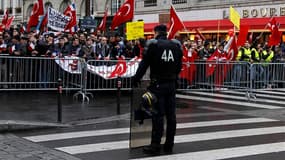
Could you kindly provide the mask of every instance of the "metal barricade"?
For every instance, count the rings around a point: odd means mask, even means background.
[[[57,90],[57,82],[60,77],[63,82],[63,90],[79,90],[81,87],[81,72],[76,73],[72,73],[73,68],[82,66],[80,60],[74,61],[74,59],[70,59],[66,58],[64,59],[60,59],[44,57],[22,57],[4,56],[0,56],[0,90]],[[64,63],[67,68],[68,69],[63,69]],[[69,64],[75,64],[73,66]],[[81,70],[79,67],[77,70]]]
[[[285,63],[269,63],[263,62],[265,63],[255,63],[251,64],[251,72],[250,76],[251,80],[251,92],[252,92],[257,89],[266,89],[279,88],[283,88],[285,85]]]
[[[215,91],[231,89],[232,90],[238,90],[245,91],[247,94],[250,90],[250,72],[251,68],[249,63],[245,62],[238,62],[232,61],[234,62],[216,61],[197,61],[193,62],[184,62],[182,70],[180,74],[180,81],[178,90],[202,90]]]

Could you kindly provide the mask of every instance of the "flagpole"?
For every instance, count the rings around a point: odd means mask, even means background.
[[[220,20],[218,20],[218,27],[217,40],[217,44],[219,42],[219,38],[220,26]]]

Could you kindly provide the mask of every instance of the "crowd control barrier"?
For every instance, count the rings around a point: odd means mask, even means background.
[[[52,58],[44,57],[26,57],[0,56],[0,90],[56,90],[58,78],[62,79],[62,90],[65,91],[73,90],[78,92],[73,97],[78,98],[81,94],[83,101],[89,101],[89,97],[93,97],[91,91],[112,90],[118,90],[118,77],[120,80],[120,90],[132,90],[132,77],[134,76],[139,65],[140,59],[122,60],[91,60],[85,61],[84,59],[76,57]],[[230,90],[240,90],[245,92],[248,99],[255,98],[254,92],[256,89],[283,88],[285,85],[285,63],[264,63],[230,62],[221,60],[213,61],[205,61],[183,62],[182,70],[179,76],[178,89],[182,91],[199,90],[216,91],[225,89]],[[143,80],[149,80],[149,70]]]
[[[64,58],[58,59],[59,58],[36,57],[22,57],[4,56],[0,56],[0,90],[57,90],[57,82],[60,77],[63,85],[62,88],[64,90],[79,90],[81,87],[81,61],[76,59],[70,58]]]

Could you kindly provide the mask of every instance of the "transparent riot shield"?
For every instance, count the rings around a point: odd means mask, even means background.
[[[151,143],[151,138],[152,122],[151,117],[148,116],[141,112],[140,111],[142,96],[146,91],[146,86],[148,85],[149,81],[143,81],[141,87],[132,89],[131,111],[130,136],[130,148],[132,149],[148,145]],[[165,138],[165,134],[162,139],[162,143],[164,143]],[[144,115],[144,118],[142,122],[141,116]],[[166,127],[165,125],[164,128]]]
[[[131,115],[130,132],[131,130],[130,137],[130,148],[135,148],[144,146],[150,144],[151,136],[151,131],[152,125],[151,118],[144,119],[142,122],[142,112],[140,112],[140,108],[141,98],[144,93],[145,93],[146,89],[144,88],[133,88],[132,92],[131,111]]]

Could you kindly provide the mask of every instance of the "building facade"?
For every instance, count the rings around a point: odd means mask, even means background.
[[[145,23],[145,27],[147,32],[151,32],[153,26],[159,23],[168,23],[169,19],[169,13],[170,5],[173,4],[176,9],[177,14],[184,23],[187,29],[191,30],[191,28],[201,28],[205,32],[215,32],[218,30],[221,32],[226,32],[232,25],[229,20],[229,7],[232,6],[238,11],[241,17],[241,24],[250,25],[252,30],[256,31],[260,30],[264,30],[265,25],[271,17],[276,17],[277,21],[281,22],[281,28],[283,30],[285,26],[282,26],[282,23],[284,23],[285,18],[285,5],[283,0],[258,0],[240,0],[238,1],[232,0],[166,0],[137,0],[136,7],[136,12],[134,20],[143,20]]]
[[[284,0],[238,0],[240,1],[232,0],[135,0],[135,12],[134,21],[141,20],[145,21],[145,32],[152,32],[153,26],[159,23],[168,23],[169,19],[169,13],[170,5],[173,4],[176,9],[178,15],[190,31],[192,28],[201,27],[203,32],[211,32],[219,30],[221,32],[225,32],[233,25],[228,21],[229,7],[232,6],[238,11],[241,16],[241,23],[252,25],[252,30],[262,30],[268,18],[273,16],[277,18],[281,23],[281,29],[285,28],[282,24],[283,22],[285,25],[285,19],[283,19],[285,15],[285,7]],[[106,8],[108,8],[108,15],[111,16],[115,14],[117,10],[126,0],[74,0],[76,4],[77,15],[78,19],[82,18],[89,15],[93,17],[102,17]],[[16,16],[14,23],[26,22],[31,13],[33,7],[33,3],[37,0],[0,0],[0,19],[3,15],[5,9],[9,9],[11,13]],[[65,9],[73,0],[43,0],[45,8],[51,6],[59,11],[63,12]]]
[[[15,17],[14,21],[22,21],[22,19],[23,15],[22,17],[23,12],[22,8],[23,4],[23,0],[1,0],[0,3],[0,18],[1,20],[6,10],[10,11],[9,12],[9,15],[14,15]]]

